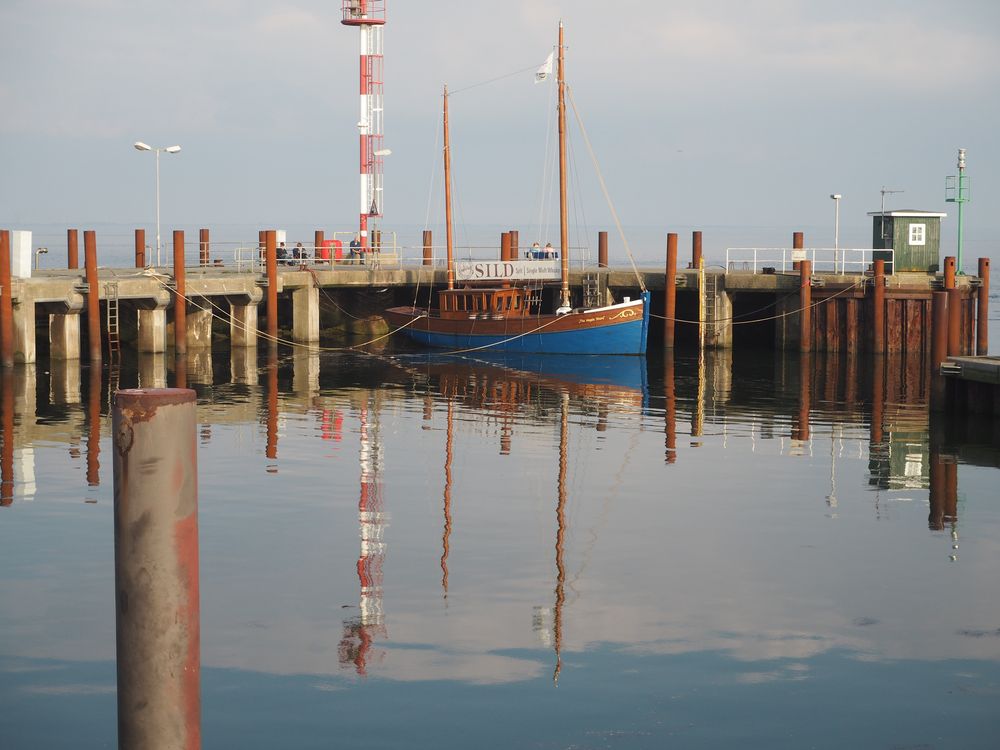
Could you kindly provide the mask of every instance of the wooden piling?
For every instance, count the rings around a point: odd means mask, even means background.
[[[982,256],[978,261],[978,275],[981,282],[977,292],[977,303],[978,301],[976,336],[976,353],[979,357],[988,355],[988,332],[989,310],[990,276],[990,259]]]
[[[423,259],[422,264],[425,266],[433,266],[433,245],[432,230],[423,230],[422,243],[423,241]]]
[[[278,334],[277,305],[277,270],[276,247],[276,230],[267,230],[264,234],[265,260],[267,283],[266,306],[268,344],[276,347]]]
[[[804,235],[802,231],[798,231],[793,233],[793,242],[792,244],[793,250],[804,249]],[[800,270],[800,261],[793,261],[792,266],[794,270]]]
[[[85,230],[84,235],[85,257],[85,267],[88,290],[87,305],[89,358],[92,365],[98,365],[102,360],[99,290],[96,251],[96,233],[92,230]]]
[[[956,259],[953,255],[944,257],[943,269],[944,289],[953,289],[956,285]]]
[[[140,269],[145,268],[146,264],[145,253],[145,229],[134,229],[134,262],[135,268]]]
[[[199,264],[204,267],[210,265],[210,249],[209,228],[201,228],[199,231]]]
[[[962,324],[962,310],[963,304],[961,290],[953,287],[947,289],[948,301],[947,344],[947,356],[960,356],[962,352],[962,338],[961,334]]]
[[[799,265],[800,275],[800,352],[808,352],[812,351],[812,309],[811,284],[812,266],[810,260],[802,260]]]
[[[598,268],[608,268],[608,233],[605,231],[599,231],[598,236]]]
[[[665,278],[664,329],[663,343],[665,348],[670,349],[674,348],[675,336],[676,302],[677,241],[678,234],[674,233],[667,233],[667,244]]]
[[[200,749],[200,615],[198,525],[198,495],[195,392],[187,389],[130,389],[116,392],[113,414],[114,460],[114,523],[117,655],[118,733],[119,748],[182,747],[191,750]]]
[[[67,269],[77,269],[79,266],[78,239],[78,229],[67,229]]]
[[[174,339],[176,355],[185,355],[187,351],[186,294],[185,262],[184,251],[184,232],[180,230],[173,230],[174,271],[175,292],[174,307]]]
[[[0,230],[0,367],[7,368],[13,367],[14,335],[12,289],[12,275],[9,230]]]
[[[874,260],[873,265],[872,294],[872,353],[877,354],[885,354],[885,343],[885,260]]]
[[[702,260],[702,231],[692,231],[692,268],[696,269],[700,268]]]

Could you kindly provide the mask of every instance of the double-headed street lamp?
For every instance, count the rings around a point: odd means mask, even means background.
[[[156,259],[158,268],[161,264],[160,212],[159,183],[159,158],[160,152],[164,152],[173,154],[180,151],[181,147],[177,145],[166,147],[160,147],[154,148],[143,142],[134,142],[134,148],[140,151],[150,151],[155,152],[156,158],[155,187],[155,205],[156,227]]]

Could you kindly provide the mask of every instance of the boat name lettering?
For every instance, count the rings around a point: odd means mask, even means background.
[[[560,278],[560,269],[558,261],[515,260],[517,261],[462,261],[455,263],[456,279],[462,281],[515,280],[526,279],[539,280]]]

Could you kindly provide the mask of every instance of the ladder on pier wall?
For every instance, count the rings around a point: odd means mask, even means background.
[[[105,296],[107,308],[106,323],[106,331],[109,353],[113,360],[117,360],[120,356],[119,306],[118,281],[105,283]]]
[[[599,281],[598,274],[594,273],[586,273],[583,277],[583,307],[588,308],[600,307],[603,303]]]

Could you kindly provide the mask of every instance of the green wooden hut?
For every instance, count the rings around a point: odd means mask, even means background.
[[[940,260],[941,221],[947,213],[904,209],[903,210],[868,212],[873,219],[873,259],[886,261],[886,273],[901,272],[920,272],[933,273],[939,270]],[[893,253],[877,251],[892,249]]]

